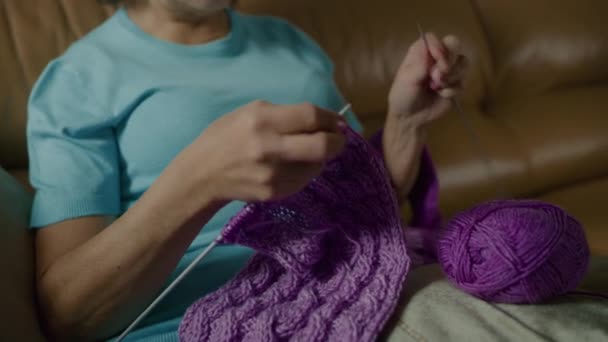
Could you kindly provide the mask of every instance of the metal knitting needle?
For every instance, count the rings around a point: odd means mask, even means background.
[[[213,242],[202,251],[200,255],[196,258],[172,281],[168,287],[164,289],[152,303],[130,324],[116,340],[116,342],[121,342],[141,321],[147,317],[149,313],[187,277],[194,269],[218,244],[222,242],[223,236],[221,232]],[[337,113],[341,116],[344,116],[351,108],[350,102]]]
[[[485,166],[488,181],[492,182],[495,177],[498,173],[494,168],[488,154],[482,146],[481,141],[475,131],[472,123],[469,117],[465,114],[459,101],[454,96],[451,100],[454,108],[460,118],[463,125],[472,144],[477,150],[477,154],[480,158]],[[417,24],[418,31],[421,39],[424,43],[427,52],[430,53],[430,47],[425,32],[420,24]],[[494,182],[496,186],[498,198],[505,198],[507,193],[500,182]]]
[[[347,103],[349,104],[345,104],[347,105],[341,109],[338,113],[340,116],[344,116],[351,108],[352,107],[350,103]]]
[[[152,311],[180,282],[190,274],[193,269],[202,261],[221,240],[221,234],[183,271],[179,275],[166,289],[162,291],[160,295],[126,328],[121,335],[117,338],[116,342],[120,342]]]

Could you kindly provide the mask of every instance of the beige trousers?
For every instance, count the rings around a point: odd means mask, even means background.
[[[544,304],[534,305],[517,305],[493,304],[474,298],[453,287],[445,278],[437,264],[419,268],[410,272],[405,288],[395,313],[386,327],[381,340],[391,342],[414,341],[418,342],[435,341],[511,341],[519,342],[538,341],[561,341],[568,342],[591,341],[608,341],[608,300],[594,297],[569,295]],[[608,292],[608,257],[595,257],[592,261],[592,267],[580,290]]]

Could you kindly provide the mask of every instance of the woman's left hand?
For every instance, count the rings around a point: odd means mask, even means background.
[[[394,118],[405,118],[410,119],[414,125],[424,125],[433,121],[448,112],[451,103],[450,98],[456,95],[461,90],[468,60],[460,52],[460,42],[455,36],[448,35],[441,40],[435,35],[427,32],[426,39],[428,47],[422,38],[415,42],[410,48],[397,73],[389,94],[389,110],[388,115]]]
[[[404,199],[411,189],[417,177],[421,155],[425,142],[426,128],[429,124],[447,113],[451,106],[451,98],[461,90],[468,60],[460,54],[459,40],[453,36],[448,36],[440,40],[434,35],[429,32],[426,36],[428,47],[422,38],[413,44],[399,69],[389,94],[389,108],[383,136],[383,146],[385,161],[394,185],[400,199]]]

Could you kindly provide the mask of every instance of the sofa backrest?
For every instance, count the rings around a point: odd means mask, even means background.
[[[457,34],[462,39],[465,53],[471,60],[471,70],[462,99],[467,117],[492,160],[495,172],[488,177],[487,171],[459,116],[454,113],[441,120],[432,128],[429,145],[439,170],[444,210],[451,212],[493,196],[496,183],[502,182],[512,196],[528,196],[608,173],[608,114],[608,25],[603,24],[608,2],[604,0],[539,0],[535,2],[491,0],[386,0],[372,2],[361,0],[241,0],[239,7],[246,12],[277,15],[288,19],[310,33],[325,49],[336,63],[336,77],[347,99],[351,102],[370,134],[382,125],[387,106],[386,96],[396,70],[408,47],[418,36],[415,24],[419,23],[428,31]],[[102,6],[95,0],[7,0],[0,8],[0,74],[3,81],[0,86],[0,164],[26,183],[27,161],[25,136],[26,100],[31,87],[48,61],[62,53],[71,42],[85,34],[112,13],[112,8]]]

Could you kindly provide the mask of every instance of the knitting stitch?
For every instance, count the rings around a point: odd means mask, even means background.
[[[236,243],[251,247],[257,251],[248,264],[237,276],[223,287],[194,303],[185,314],[178,333],[182,341],[276,341],[283,340],[306,341],[371,341],[376,338],[395,306],[411,263],[406,249],[405,232],[400,216],[397,200],[379,150],[356,133],[346,128],[347,146],[340,156],[326,165],[325,171],[302,191],[293,196],[279,201],[249,204],[224,228],[223,243]],[[431,214],[417,215],[418,220],[438,223],[436,210],[430,210]],[[425,180],[426,187],[436,192],[433,172],[431,181]],[[418,241],[419,246],[429,245],[423,241]],[[437,194],[430,196],[432,204]]]

